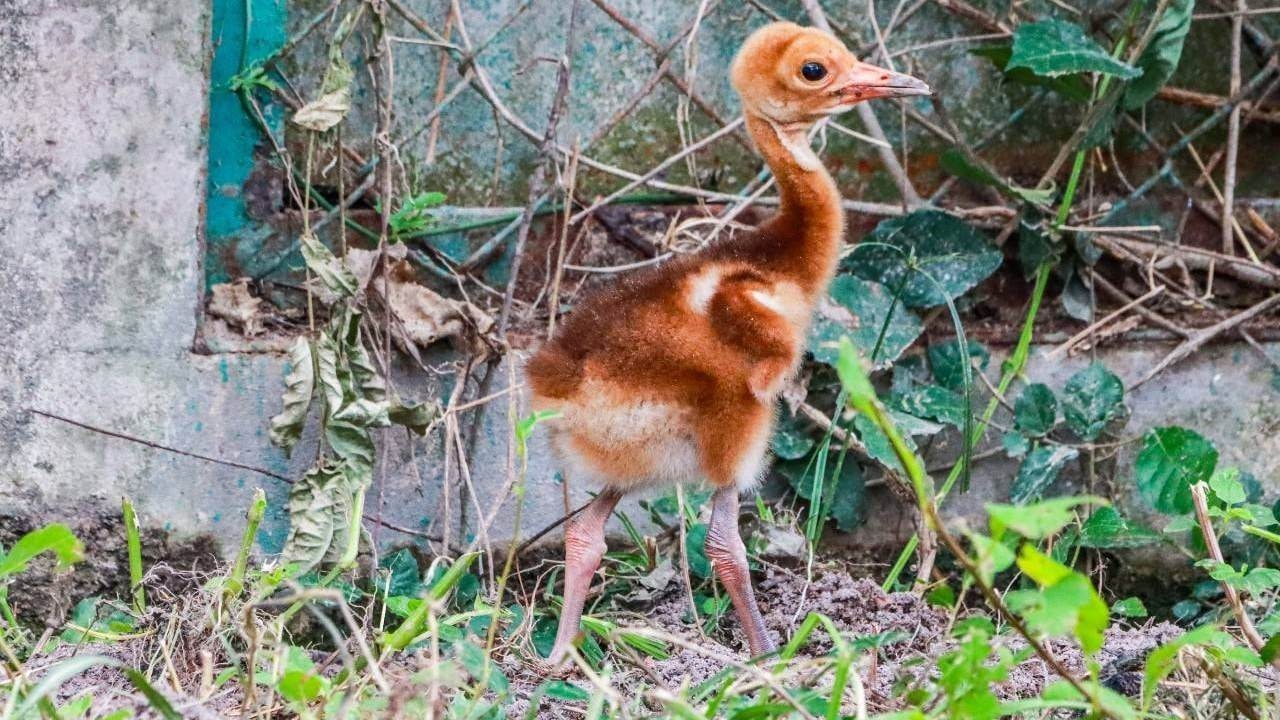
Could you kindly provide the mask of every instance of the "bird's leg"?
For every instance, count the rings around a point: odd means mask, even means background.
[[[706,538],[705,551],[719,578],[729,594],[737,617],[746,634],[751,656],[758,656],[772,652],[777,648],[765,627],[763,619],[757,605],[751,582],[745,547],[739,533],[738,514],[739,501],[737,487],[731,486],[718,489],[712,497],[712,515]]]
[[[607,548],[604,537],[606,522],[622,495],[614,489],[605,489],[586,508],[565,523],[565,570],[563,602],[556,639],[548,661],[557,666],[564,658],[578,633],[581,615],[592,579]]]

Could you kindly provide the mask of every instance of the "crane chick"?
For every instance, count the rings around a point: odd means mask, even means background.
[[[561,411],[551,423],[551,438],[569,478],[602,487],[595,499],[566,524],[563,608],[550,663],[561,662],[578,633],[581,614],[591,581],[605,552],[605,523],[618,501],[628,492],[653,485],[704,480],[714,488],[705,552],[730,597],[752,655],[768,654],[776,647],[763,622],[751,584],[744,545],[739,534],[739,493],[755,485],[765,470],[778,393],[801,361],[809,319],[837,269],[844,227],[841,198],[833,180],[811,148],[808,133],[815,123],[866,100],[930,94],[929,86],[915,78],[860,62],[839,40],[821,30],[780,22],[761,27],[746,40],[730,68],[731,83],[740,97],[747,130],[778,183],[780,211],[753,231],[717,241],[700,251],[632,274],[620,283],[583,299],[554,335],[531,359],[525,369],[534,409]]]

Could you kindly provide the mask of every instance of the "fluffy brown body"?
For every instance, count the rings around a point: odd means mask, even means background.
[[[772,422],[775,395],[800,361],[808,318],[837,266],[843,227],[838,193],[825,171],[807,172],[793,165],[767,125],[757,120],[748,124],[763,154],[776,157],[785,209],[752,233],[718,241],[702,251],[635,274],[607,290],[585,299],[525,369],[536,407],[561,409],[565,416],[553,424],[555,440],[571,469],[597,482],[628,489],[655,482],[703,479],[718,487],[749,484],[758,478]]]
[[[534,408],[562,412],[551,424],[552,438],[571,479],[602,485],[600,497],[567,525],[565,607],[552,661],[561,660],[576,634],[583,598],[603,551],[603,523],[623,493],[645,485],[704,479],[716,489],[706,551],[734,602],[753,654],[774,648],[756,610],[737,527],[737,491],[756,482],[764,470],[777,395],[801,361],[809,319],[837,268],[844,230],[840,196],[835,183],[809,147],[808,131],[816,121],[868,98],[927,93],[921,82],[858,62],[838,41],[821,31],[778,22],[754,33],[735,59],[731,78],[742,99],[748,132],[774,175],[782,202],[778,213],[753,231],[717,241],[697,253],[632,274],[610,288],[585,298],[525,368]]]

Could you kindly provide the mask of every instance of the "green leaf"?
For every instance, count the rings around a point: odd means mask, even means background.
[[[1105,506],[1096,509],[1081,527],[1076,542],[1081,547],[1101,549],[1130,548],[1148,545],[1160,541],[1160,535],[1149,528],[1125,518],[1113,507]]]
[[[399,425],[406,428],[420,436],[425,434],[428,427],[441,416],[442,412],[438,403],[421,403],[405,402],[397,400],[389,405],[387,412],[387,417],[392,424]]]
[[[1019,568],[1042,588],[1040,596],[1024,604],[1023,616],[1031,630],[1051,637],[1074,636],[1086,654],[1091,655],[1101,649],[1105,631],[1109,623],[1109,610],[1087,577],[1057,562],[1040,552],[1031,543],[1024,543],[1017,560]],[[1032,596],[1023,596],[1024,602]]]
[[[353,495],[357,487],[351,476],[351,470],[346,463],[323,462],[310,470],[291,487],[288,505],[291,526],[282,553],[285,563],[296,563],[299,575],[309,571],[325,560],[339,558],[346,546]]]
[[[404,203],[389,219],[389,226],[396,240],[400,240],[402,235],[411,234],[424,231],[435,223],[435,218],[433,214],[426,211],[444,203],[446,196],[439,192],[427,192],[408,198]]]
[[[705,546],[708,527],[706,523],[698,522],[689,527],[685,538],[690,572],[699,578],[706,579],[712,577],[712,570],[710,562],[705,553]]]
[[[841,384],[848,396],[850,404],[855,407],[865,407],[877,401],[877,396],[874,388],[871,384],[861,356],[848,337],[842,337],[839,342],[837,360],[835,367]]]
[[[308,269],[317,276],[328,290],[341,298],[354,296],[359,290],[359,282],[343,261],[338,258],[313,234],[306,232],[301,235],[299,240],[301,252]]]
[[[1017,561],[1020,570],[1028,577],[1039,585],[1044,586],[1052,585],[1057,583],[1073,574],[1073,570],[1039,551],[1031,543],[1024,543],[1020,549]]]
[[[939,385],[957,392],[964,392],[964,363],[976,364],[976,369],[971,369],[971,373],[985,370],[990,360],[990,353],[983,345],[975,341],[967,341],[967,353],[963,352],[958,340],[953,339],[932,345],[928,349],[929,363],[933,376]]]
[[[1208,569],[1210,577],[1251,595],[1258,595],[1266,591],[1280,586],[1280,570],[1272,568],[1256,568],[1244,570],[1239,570],[1229,564],[1209,559],[1200,561],[1197,565]]]
[[[317,339],[313,349],[318,370],[317,380],[325,401],[326,421],[324,425],[325,437],[334,453],[347,462],[354,473],[362,477],[371,473],[375,452],[369,428],[389,426],[390,420],[384,380],[374,366],[360,339],[359,311],[349,310],[335,317]]]
[[[310,341],[304,336],[298,336],[290,350],[290,370],[285,379],[286,389],[282,399],[284,407],[281,412],[270,419],[270,439],[272,443],[283,448],[287,457],[299,438],[304,427],[315,388],[315,374]]]
[[[501,696],[505,695],[509,688],[509,681],[496,664],[486,654],[483,648],[470,637],[455,645],[459,659],[469,675],[476,681],[485,680],[488,688]]]
[[[313,672],[294,670],[284,672],[277,684],[277,690],[284,699],[299,704],[305,704],[317,698],[324,689],[324,679]]]
[[[1012,54],[1012,45],[1001,45],[978,47],[971,50],[971,54],[989,59],[1004,75],[1005,80],[1021,85],[1045,87],[1071,100],[1078,102],[1087,102],[1091,97],[1091,88],[1082,75],[1067,75],[1055,77],[1043,77],[1026,68],[1009,68],[1008,64]]]
[[[565,702],[585,702],[590,699],[591,693],[575,685],[562,680],[550,680],[544,682],[539,688],[544,695]]]
[[[360,318],[363,314],[351,308],[333,321],[330,328],[344,362],[340,369],[344,392],[348,402],[358,399],[362,399],[374,403],[383,403],[386,399],[386,383],[361,340]],[[382,418],[380,426],[386,426],[389,422]]]
[[[1264,645],[1260,652],[1261,659],[1268,664],[1272,664],[1280,653],[1280,635],[1273,635]]]
[[[515,435],[517,442],[517,455],[523,457],[527,454],[528,442],[537,426],[542,422],[560,417],[562,413],[557,410],[544,410],[532,412],[517,423],[515,429]]]
[[[974,550],[974,558],[980,579],[989,586],[992,582],[995,576],[1012,566],[1015,560],[1015,553],[1005,544],[978,533],[969,533],[968,537]]]
[[[1144,437],[1143,446],[1135,462],[1136,483],[1141,496],[1154,509],[1169,514],[1190,513],[1193,508],[1190,490],[1192,484],[1210,479],[1217,462],[1218,453],[1211,443],[1194,431],[1175,426],[1151,429]]]
[[[79,601],[74,607],[67,625],[75,625],[85,629],[95,629],[97,618],[97,606],[101,599],[97,597],[88,597]],[[63,641],[74,644],[78,644],[87,641],[87,633],[83,630],[76,630],[68,626],[60,635]]]
[[[387,610],[397,617],[406,618],[410,616],[415,609],[419,608],[424,601],[420,598],[400,596],[388,596],[384,602]]]
[[[919,210],[902,217],[888,219],[880,223],[841,263],[842,270],[858,277],[880,283],[890,289],[902,288],[901,299],[910,308],[940,305],[961,295],[994,273],[1001,263],[1003,255],[985,236],[958,218],[936,210]]]
[[[1025,23],[1016,27],[1008,68],[1024,67],[1043,77],[1050,77],[1089,72],[1095,72],[1127,79],[1139,77],[1142,71],[1114,58],[1079,26],[1062,20],[1047,20],[1033,23]]]
[[[1004,434],[1001,439],[1001,444],[1007,456],[1011,458],[1015,458],[1025,456],[1030,450],[1030,443],[1026,437],[1018,432],[1011,431]]]
[[[984,168],[973,163],[958,149],[952,148],[945,151],[940,158],[940,166],[947,172],[957,177],[977,184],[995,187],[1026,202],[1034,204],[1046,204],[1051,200],[1054,193],[1053,189],[1039,190],[1012,185]]]
[[[955,650],[943,654],[937,661],[937,683],[945,697],[940,698],[944,713],[936,715],[957,720],[986,720],[1000,717],[1000,704],[994,690],[1007,679],[1011,667],[1015,664],[1014,656],[1007,648],[993,647],[990,628],[972,623],[961,629],[962,621],[956,626],[957,636],[961,640]]]
[[[1044,189],[1031,188],[1012,185],[1007,185],[1006,190],[1025,202],[1035,205],[1048,205],[1053,199],[1056,194],[1056,189],[1051,185]]]
[[[843,532],[852,532],[865,522],[866,501],[865,496],[865,484],[862,469],[851,457],[846,457],[838,475],[832,484],[834,488],[833,496],[829,502],[823,504],[830,508],[829,515],[836,523],[837,529]]]
[[[1034,278],[1041,266],[1046,263],[1057,264],[1061,258],[1064,244],[1049,235],[1038,220],[1032,219],[1025,211],[1019,223],[1018,240],[1018,258],[1025,277],[1029,279]]]
[[[1071,376],[1064,387],[1061,404],[1068,427],[1085,441],[1094,441],[1112,420],[1122,416],[1125,412],[1123,383],[1101,363],[1095,363]]]
[[[1063,308],[1069,316],[1082,322],[1089,323],[1093,322],[1093,302],[1090,288],[1084,282],[1081,274],[1077,269],[1077,262],[1063,266],[1067,273],[1067,278],[1059,298]]]
[[[1184,647],[1204,646],[1225,647],[1235,644],[1229,635],[1213,625],[1203,625],[1189,631],[1152,651],[1148,656],[1146,661],[1142,694],[1142,706],[1144,710],[1149,708],[1152,698],[1162,682],[1177,666],[1177,656]]]
[[[68,526],[58,523],[52,523],[24,534],[0,560],[0,581],[24,571],[31,560],[44,553],[52,553],[56,556],[58,568],[65,568],[83,559],[83,546]]]
[[[1078,451],[1070,446],[1058,445],[1040,445],[1027,454],[1022,463],[1010,489],[1010,501],[1016,505],[1021,505],[1040,496],[1057,478],[1062,468],[1069,462],[1078,456]]]
[[[370,432],[366,427],[339,419],[333,418],[325,426],[325,437],[334,453],[339,457],[346,461],[351,471],[355,474],[363,477],[371,474],[376,454],[375,446]]]
[[[800,418],[784,411],[776,427],[770,442],[771,450],[776,457],[782,460],[792,460],[805,457],[813,447],[815,442],[803,425]]]
[[[963,398],[955,391],[936,385],[924,385],[913,389],[906,393],[893,396],[890,403],[895,409],[914,416],[951,424],[958,428],[963,426],[966,411]]]
[[[999,539],[1003,536],[1005,529],[1009,529],[1028,539],[1041,539],[1055,534],[1075,519],[1076,515],[1074,510],[1077,506],[1087,504],[1106,505],[1106,499],[1090,496],[1073,496],[1046,500],[1023,506],[996,504],[986,504],[993,538]]]
[[[1136,597],[1129,597],[1113,603],[1111,610],[1113,614],[1127,618],[1143,618],[1147,617],[1149,613],[1140,599]]]
[[[978,184],[1002,188],[1005,184],[1001,179],[982,167],[973,163],[959,150],[954,147],[943,152],[939,160],[939,164],[943,170],[961,179]]]
[[[389,578],[385,579],[379,578],[377,591],[387,597],[403,596],[408,597],[416,597],[422,591],[422,587],[418,563],[413,554],[407,549],[403,548],[381,559],[380,566],[388,571]]]
[[[1101,684],[1085,678],[1083,683],[1092,697],[1096,699],[1107,712],[1107,716],[1121,720],[1136,720],[1139,716],[1128,699],[1123,695]],[[1057,702],[1089,702],[1079,690],[1066,680],[1058,680],[1048,685],[1041,695],[1042,701]],[[1019,701],[1004,704],[1004,710],[1009,711],[1016,707]],[[1009,716],[1017,715],[1025,717],[1030,715],[1010,712]],[[1100,715],[1091,714],[1087,717],[1100,717]],[[1042,706],[1037,706],[1035,710],[1040,711]],[[1038,701],[1034,699],[1029,702],[1035,703]]]
[[[859,436],[867,447],[868,455],[883,466],[906,477],[906,471],[901,464],[890,440],[869,416],[860,413],[855,416],[853,424]],[[902,435],[908,447],[914,452],[917,448],[912,436],[929,436],[941,431],[943,426],[924,419],[893,410],[888,410],[887,414]]]
[[[862,469],[852,456],[846,456],[842,466],[839,462],[839,450],[831,449],[825,465],[825,476],[822,480],[822,508],[825,516],[835,521],[837,528],[843,532],[852,532],[864,522],[866,505],[864,479]],[[812,504],[817,476],[817,463],[802,460],[791,460],[778,463],[776,468],[789,482],[797,494]],[[836,465],[840,465],[840,474],[836,476]]]
[[[426,602],[420,602],[415,605],[410,603],[410,613],[401,624],[382,638],[382,646],[387,649],[398,651],[404,650],[420,634],[426,629],[433,604]],[[461,556],[442,573],[431,581],[427,597],[431,600],[440,601],[449,595],[467,573],[468,569],[481,554],[477,551],[467,553]]]
[[[880,348],[875,361],[881,364],[893,361],[918,338],[924,328],[920,319],[900,302],[895,304],[890,292],[880,284],[849,275],[839,275],[832,283],[830,289],[830,302],[819,307],[809,331],[807,345],[816,360],[834,366],[837,360],[839,339],[847,335],[868,358],[879,342]]]
[[[1179,63],[1187,35],[1190,29],[1195,0],[1171,0],[1160,19],[1150,42],[1137,61],[1137,66],[1143,70],[1142,76],[1132,81],[1126,88],[1123,103],[1126,110],[1136,110],[1151,100],[1173,75]]]
[[[284,670],[276,684],[276,688],[285,699],[301,705],[315,700],[326,688],[328,681],[317,672],[313,661],[307,656],[306,651],[295,646],[289,646],[286,652]]]
[[[1056,424],[1057,412],[1057,401],[1051,389],[1043,384],[1036,383],[1026,386],[1016,401],[1014,408],[1014,417],[1015,427],[1027,435],[1034,437],[1040,437],[1049,433]]]
[[[1240,472],[1238,468],[1230,467],[1216,470],[1209,479],[1208,483],[1215,496],[1226,505],[1233,505],[1244,503],[1247,497],[1243,484],[1240,479]]]
[[[93,700],[93,694],[84,694],[63,704],[57,708],[58,715],[65,720],[75,720],[85,716],[91,708]]]

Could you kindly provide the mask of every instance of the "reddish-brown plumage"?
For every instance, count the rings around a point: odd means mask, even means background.
[[[754,483],[763,471],[777,394],[800,362],[808,321],[836,268],[843,235],[843,216],[837,187],[809,147],[807,130],[822,117],[846,110],[865,98],[927,93],[921,82],[860,63],[835,39],[819,30],[775,22],[748,38],[732,67],[732,81],[742,100],[748,132],[773,173],[782,203],[779,212],[754,231],[715,242],[700,252],[631,274],[612,287],[582,300],[548,343],[525,366],[534,407],[563,413],[550,423],[553,441],[573,481],[603,485],[604,518],[620,494],[642,485],[703,479],[718,489],[708,551],[733,597],[754,653],[771,647],[751,596],[736,527],[737,489]],[[587,520],[570,524],[566,534],[568,563],[564,616],[554,655],[559,659],[576,630],[581,599],[602,549],[603,518],[597,512]],[[817,63],[824,77],[811,80],[803,69]]]

